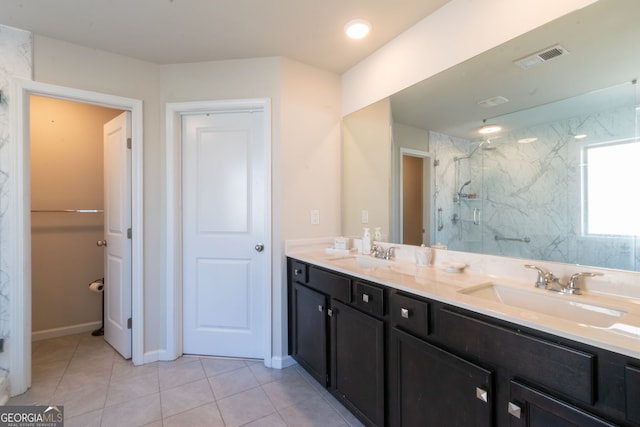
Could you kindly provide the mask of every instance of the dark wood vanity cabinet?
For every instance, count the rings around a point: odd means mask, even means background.
[[[311,266],[305,266],[296,261],[289,260],[289,298],[290,320],[289,347],[292,357],[360,419],[368,426],[385,426],[385,322],[379,317],[384,315],[385,291],[380,287]]]
[[[328,308],[327,296],[295,282],[292,287],[291,298],[292,316],[294,320],[291,324],[291,354],[304,369],[324,386],[328,386],[328,341],[326,313]]]
[[[640,426],[640,360],[518,325],[461,308],[313,266],[288,258],[289,271],[290,349],[292,356],[367,425],[382,426],[532,426]]]
[[[332,304],[331,319],[331,388],[334,394],[361,419],[369,425],[383,426],[385,421],[385,359],[384,355],[385,345],[385,325],[383,321],[355,309],[347,305],[334,300]]]

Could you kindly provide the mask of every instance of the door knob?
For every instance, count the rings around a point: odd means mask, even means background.
[[[96,242],[97,246],[102,247],[106,247],[107,245],[107,241],[105,240],[99,240]]]
[[[255,250],[258,252],[262,252],[264,249],[264,244],[260,243],[259,243],[255,245]]]

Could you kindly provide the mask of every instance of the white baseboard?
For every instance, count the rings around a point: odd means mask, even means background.
[[[9,382],[7,378],[4,373],[0,373],[0,406],[5,406],[8,401],[10,396],[9,395]]]
[[[158,361],[172,361],[177,359],[174,353],[165,349],[161,349],[152,351],[145,352],[143,358],[143,364],[150,363]],[[279,356],[271,358],[271,367],[275,369],[281,369],[297,364],[297,362],[289,355],[281,357]]]
[[[34,332],[32,332],[32,341],[37,341],[52,338],[92,331],[97,329],[101,327],[103,322],[97,321],[77,325],[73,325],[65,327],[56,328]]]
[[[147,352],[146,351],[143,355],[143,359],[142,363],[145,364],[163,360],[173,360],[171,359],[165,359],[167,351],[161,349]]]
[[[297,364],[297,362],[289,355],[282,357],[275,357],[277,356],[272,357],[272,362],[271,367],[275,369],[281,369]]]

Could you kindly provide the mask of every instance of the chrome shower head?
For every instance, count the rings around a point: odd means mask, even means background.
[[[458,192],[458,196],[459,195],[463,192],[462,191],[464,188],[465,187],[471,183],[471,180],[469,180],[463,184],[460,188]]]

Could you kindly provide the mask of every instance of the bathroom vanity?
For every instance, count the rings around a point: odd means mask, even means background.
[[[591,306],[591,295],[569,296],[560,302],[579,311],[575,315],[567,311],[568,320],[506,304],[484,297],[481,292],[500,293],[496,277],[473,272],[449,273],[435,266],[426,267],[356,256],[335,256],[316,250],[290,252],[287,259],[289,303],[289,351],[296,361],[367,425],[384,426],[639,426],[640,419],[640,300],[598,298],[598,306]],[[534,294],[520,284],[503,280],[500,286]],[[580,318],[582,308],[573,306],[577,301],[595,314],[592,327],[590,317]],[[540,290],[544,306],[547,291]],[[598,316],[603,309],[610,318]],[[566,295],[552,295],[548,298],[562,298]]]

